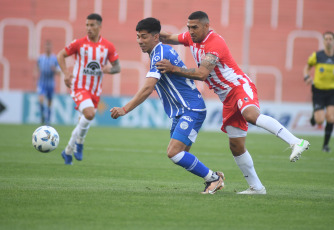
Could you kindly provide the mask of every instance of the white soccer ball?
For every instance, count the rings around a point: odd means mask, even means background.
[[[44,153],[52,151],[57,148],[60,138],[59,140],[59,135],[58,133],[53,127],[49,126],[42,126],[37,128],[34,132],[32,136],[32,144],[36,150],[37,150]]]

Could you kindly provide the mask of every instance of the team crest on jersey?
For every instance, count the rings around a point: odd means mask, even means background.
[[[186,130],[189,126],[187,122],[185,121],[184,121],[180,123],[180,128],[184,130]]]
[[[95,61],[91,61],[93,62],[89,62],[85,68],[83,70],[83,74],[87,75],[91,75],[100,76],[102,75],[102,73],[99,63]]]
[[[239,109],[242,107],[243,103],[243,102],[240,98],[237,103]]]
[[[249,101],[248,97],[245,97],[244,100],[246,103]]]
[[[75,94],[74,100],[77,101],[81,101],[83,97],[84,96],[80,93],[82,92],[79,92]]]

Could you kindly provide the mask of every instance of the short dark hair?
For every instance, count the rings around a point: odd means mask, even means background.
[[[209,17],[208,16],[205,12],[201,11],[198,11],[191,13],[188,18],[190,20],[194,20],[198,19],[199,20],[204,20],[202,19],[209,21]]]
[[[148,33],[152,33],[157,34],[155,33],[160,33],[161,29],[161,25],[159,20],[155,18],[151,17],[147,18],[146,18],[138,22],[137,26],[136,27],[136,31],[146,30]]]
[[[323,37],[324,39],[325,35],[330,34],[334,39],[334,33],[331,31],[327,31],[323,33]]]
[[[93,13],[87,16],[88,21],[89,20],[97,20],[101,25],[102,21],[102,18],[99,14]]]

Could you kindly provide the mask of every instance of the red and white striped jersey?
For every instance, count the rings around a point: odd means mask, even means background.
[[[178,35],[178,39],[180,43],[186,46],[189,46],[193,56],[198,66],[200,65],[202,60],[206,54],[212,54],[218,57],[219,59],[218,63],[205,81],[209,88],[214,90],[215,93],[219,95],[219,98],[223,101],[228,93],[235,87],[240,85],[246,81],[251,82],[251,81],[238,66],[231,54],[223,38],[219,35],[211,30],[206,37],[201,43],[195,43],[192,41],[189,31]]]
[[[102,90],[103,66],[107,64],[107,59],[112,63],[118,59],[118,55],[114,46],[112,43],[101,37],[100,37],[99,41],[95,43],[89,40],[88,36],[79,39],[74,41],[69,45],[65,49],[68,55],[75,54],[75,65],[73,71],[73,76],[74,76],[71,89],[73,96],[75,91],[81,89],[85,89],[93,95],[100,96]]]

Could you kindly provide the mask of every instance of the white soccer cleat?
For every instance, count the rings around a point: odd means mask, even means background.
[[[248,188],[248,189],[241,192],[237,192],[237,194],[246,195],[264,195],[266,194],[266,190],[265,187],[261,187],[263,188],[259,190],[257,190],[251,187]]]
[[[302,153],[303,152],[309,148],[310,144],[307,140],[304,140],[302,138],[300,143],[297,143],[291,146],[292,148],[292,152],[290,156],[290,161],[292,162],[296,162],[300,157]]]

